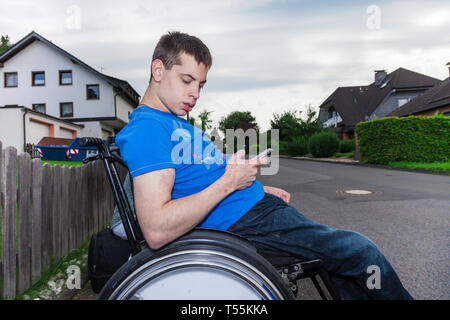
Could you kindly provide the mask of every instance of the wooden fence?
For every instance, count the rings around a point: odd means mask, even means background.
[[[31,159],[28,153],[17,154],[17,150],[12,147],[3,148],[0,140],[1,230],[2,234],[0,246],[1,252],[1,299],[13,299],[34,284],[50,266],[52,261],[58,261],[85,242],[94,233],[102,229],[104,225],[110,223],[114,207],[114,201],[109,182],[102,162],[98,161],[80,166],[65,166],[42,164],[40,159]],[[120,170],[120,175],[124,178],[125,170]]]

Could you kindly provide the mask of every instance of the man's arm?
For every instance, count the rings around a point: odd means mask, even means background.
[[[214,183],[200,192],[187,197],[171,200],[171,194],[175,179],[175,172],[173,168],[157,170],[133,178],[134,192],[134,198],[137,217],[145,239],[151,248],[156,249],[174,240],[190,230],[203,220],[210,211],[221,201],[232,192],[248,187],[256,180],[257,167],[266,163],[268,159],[262,159],[255,163],[247,160],[240,160],[245,152],[238,152],[232,156],[227,164],[225,174]]]

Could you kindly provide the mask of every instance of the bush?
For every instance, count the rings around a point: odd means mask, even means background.
[[[279,141],[279,154],[287,155],[288,153],[288,142],[286,141]]]
[[[299,137],[293,137],[287,144],[287,153],[292,156],[302,156],[308,153],[308,140],[307,138],[302,136],[297,136]]]
[[[353,139],[351,140],[341,140],[339,143],[339,152],[342,153],[348,153],[354,151],[355,151],[356,144],[355,146],[355,140]]]
[[[339,140],[336,135],[336,134],[330,131],[326,130],[315,134],[310,137],[309,142],[309,149],[311,153],[314,157],[330,157],[339,150]]]
[[[440,115],[436,115],[432,117],[416,116],[402,117],[404,118],[393,117],[378,119],[359,123],[355,128],[358,138],[359,151],[365,162],[377,164],[385,164],[402,161],[428,163],[450,161],[450,117]]]

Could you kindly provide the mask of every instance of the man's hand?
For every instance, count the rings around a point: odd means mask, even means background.
[[[250,159],[248,160],[244,159],[245,155],[245,150],[240,150],[233,154],[227,162],[226,170],[224,176],[227,180],[233,190],[240,190],[244,189],[248,187],[256,180],[256,176],[258,172],[258,167],[262,165],[267,164],[267,158],[255,159]]]
[[[276,196],[280,198],[286,202],[288,205],[290,201],[290,193],[282,189],[274,187],[266,186],[264,186],[264,190],[265,192]]]

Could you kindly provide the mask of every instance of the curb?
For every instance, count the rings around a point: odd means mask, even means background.
[[[358,166],[373,168],[383,169],[397,171],[409,172],[420,173],[440,175],[449,176],[450,174],[449,172],[441,170],[434,170],[418,168],[395,168],[387,166],[382,165],[362,163],[356,160],[347,161],[337,160],[339,159],[334,160],[321,158],[295,157],[283,155],[279,155],[279,158],[291,159],[295,160],[310,161],[340,164]]]

